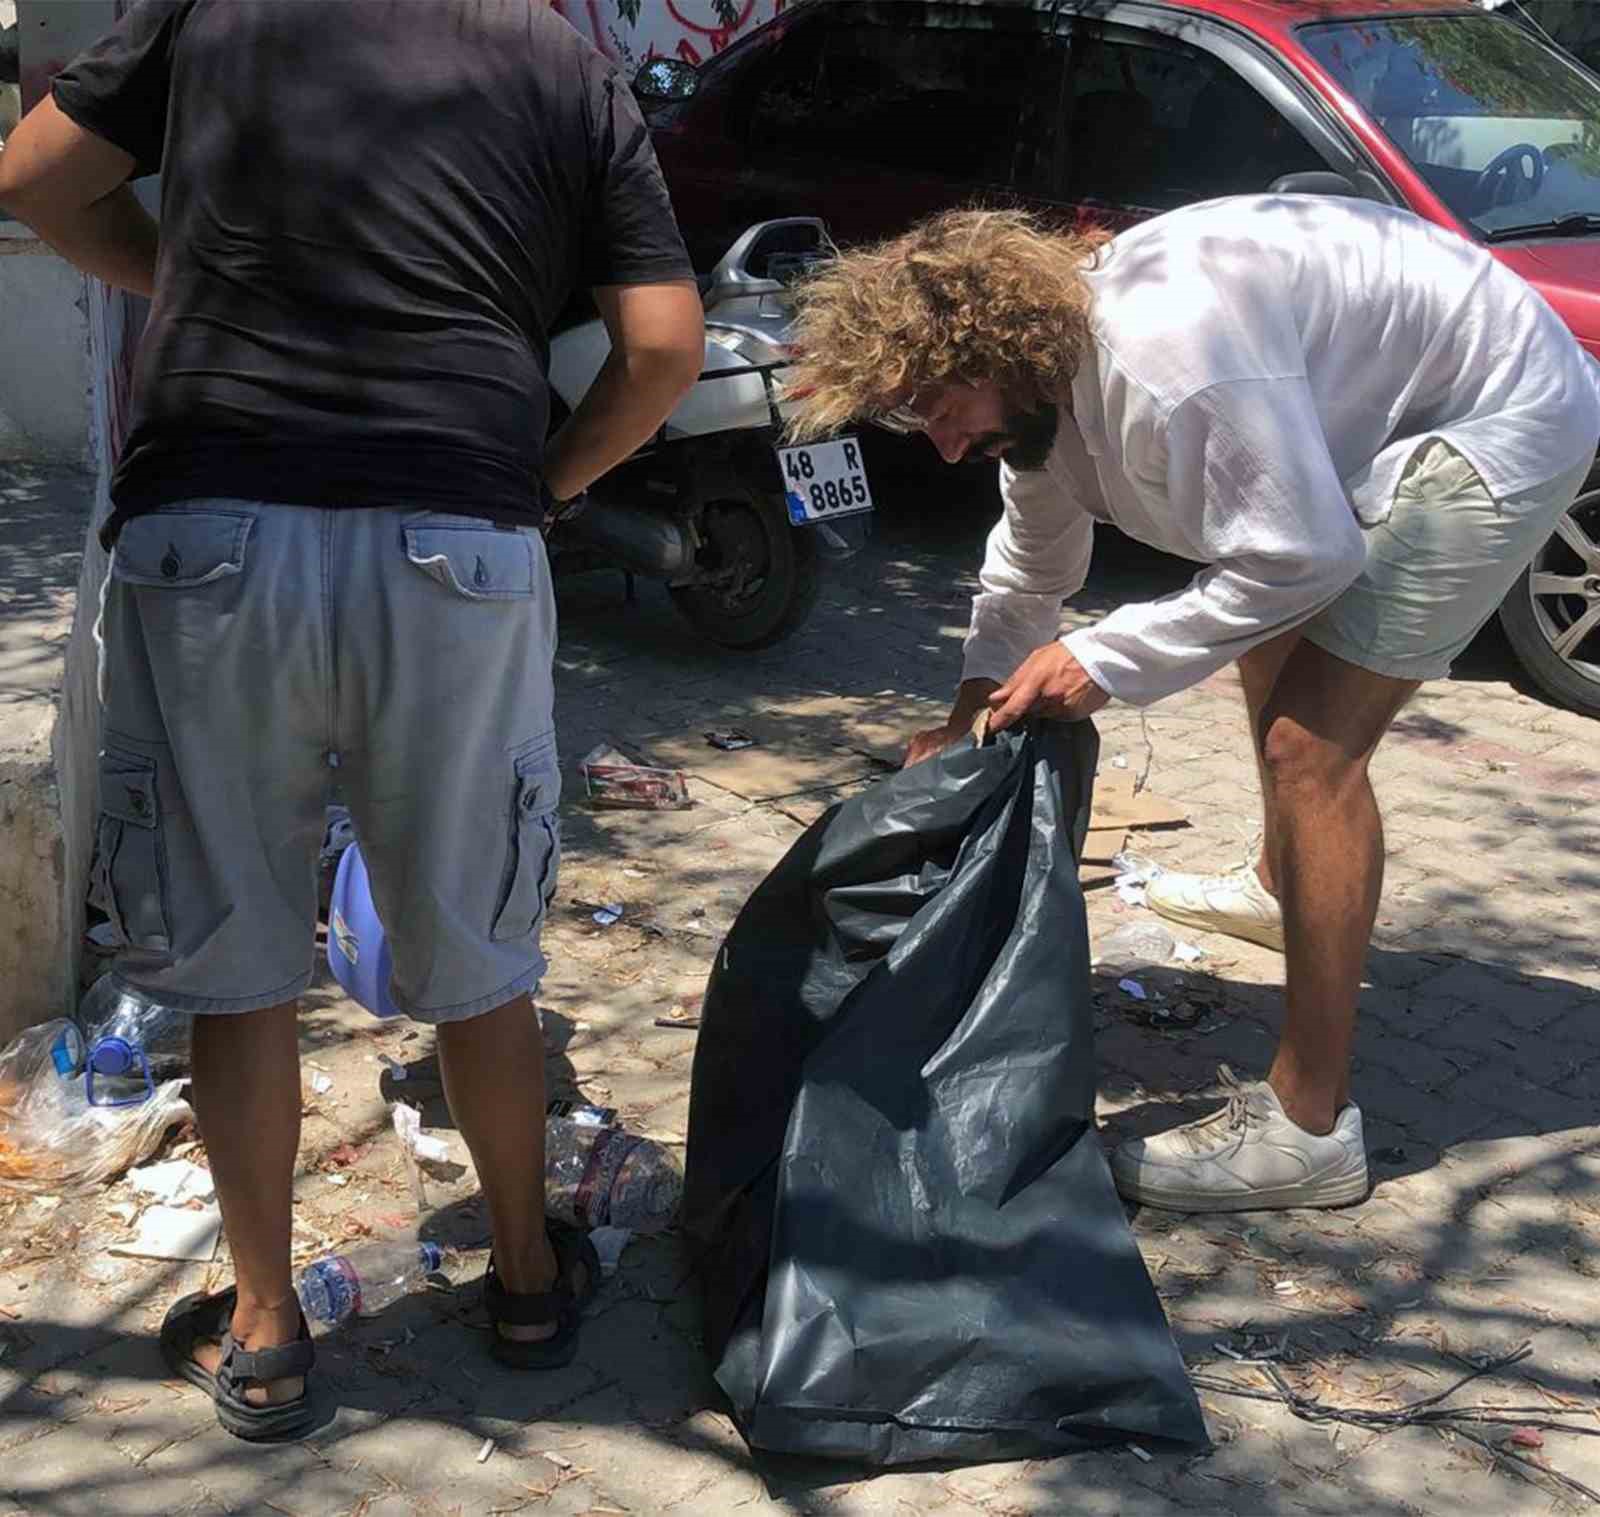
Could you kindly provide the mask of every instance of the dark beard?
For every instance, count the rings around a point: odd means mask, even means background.
[[[1059,424],[1059,408],[1053,404],[1046,404],[1037,410],[1008,412],[1005,421],[1006,432],[1016,440],[1002,454],[1004,462],[1017,472],[1038,472],[1044,469],[1057,435]]]

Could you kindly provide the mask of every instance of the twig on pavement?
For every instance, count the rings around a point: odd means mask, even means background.
[[[1531,1470],[1600,1504],[1600,1491],[1469,1430],[1468,1423],[1537,1428],[1600,1437],[1600,1428],[1578,1425],[1545,1407],[1488,1406],[1451,1409],[1440,1404],[1472,1381],[1520,1363],[1532,1353],[1531,1344],[1525,1343],[1498,1358],[1471,1364],[1470,1370],[1443,1390],[1394,1409],[1342,1407],[1301,1394],[1290,1385],[1275,1362],[1257,1360],[1254,1366],[1272,1382],[1272,1391],[1244,1386],[1218,1376],[1195,1374],[1190,1377],[1198,1390],[1281,1404],[1302,1420],[1317,1424],[1333,1422],[1387,1432],[1408,1426],[1427,1426],[1447,1430],[1485,1449],[1496,1459],[1506,1462],[1510,1472],[1534,1484]]]

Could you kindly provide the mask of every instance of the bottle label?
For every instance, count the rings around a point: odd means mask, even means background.
[[[321,1261],[317,1267],[327,1289],[335,1323],[360,1313],[362,1308],[362,1292],[360,1280],[347,1257],[336,1256]]]
[[[574,1210],[577,1217],[586,1220],[590,1227],[605,1226],[609,1219],[611,1194],[616,1177],[628,1157],[645,1140],[615,1127],[606,1127],[597,1132],[584,1173],[574,1196]]]

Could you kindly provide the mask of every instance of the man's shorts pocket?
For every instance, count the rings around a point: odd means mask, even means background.
[[[118,537],[112,571],[115,578],[135,585],[174,589],[192,588],[243,572],[246,546],[255,520],[249,513],[169,511],[140,516],[127,522]]]
[[[501,529],[477,519],[430,514],[410,521],[403,529],[404,552],[413,566],[449,589],[470,600],[526,599],[534,594],[538,582],[533,537],[518,529]]]
[[[537,930],[555,894],[561,854],[559,823],[560,776],[554,733],[549,733],[511,755],[514,781],[504,882],[491,931],[494,941],[509,941],[527,937]]]
[[[156,760],[108,746],[100,755],[100,812],[89,901],[107,915],[118,944],[158,952],[168,952],[170,941]]]

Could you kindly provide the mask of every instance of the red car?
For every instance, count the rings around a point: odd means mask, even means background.
[[[697,259],[714,260],[748,224],[775,216],[819,214],[843,243],[889,234],[935,209],[971,202],[1023,204],[1116,226],[1215,195],[1271,190],[1354,195],[1400,206],[1484,244],[1541,291],[1600,362],[1600,79],[1529,29],[1460,0],[903,0],[799,0],[771,23],[695,70],[672,59],[647,63],[634,87],[647,104],[677,209]],[[1600,716],[1600,494],[1594,476],[1563,527],[1503,604],[1499,616],[1524,667],[1548,696]]]

